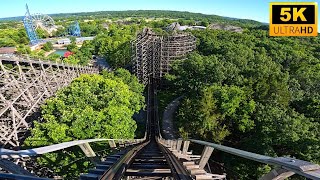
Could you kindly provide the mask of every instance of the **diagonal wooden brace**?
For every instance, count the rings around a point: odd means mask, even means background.
[[[273,170],[266,174],[258,180],[283,180],[295,174],[295,173],[279,167],[274,169]]]
[[[208,161],[214,149],[214,148],[209,146],[205,146],[205,148],[203,150],[199,163],[199,168],[202,169],[204,168]]]

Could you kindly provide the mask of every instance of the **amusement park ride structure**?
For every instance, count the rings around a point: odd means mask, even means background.
[[[26,6],[26,12],[25,16],[23,20],[24,26],[26,30],[31,45],[36,45],[44,41],[40,39],[39,38],[37,34],[36,29],[42,29],[46,31],[50,34],[54,31],[56,31],[57,27],[55,24],[54,20],[49,16],[44,14],[38,13],[34,14],[30,14],[30,12],[27,3]],[[68,30],[68,35],[81,37],[81,34],[80,27],[78,22],[76,21],[68,27],[67,32]]]
[[[159,35],[155,33],[149,28],[145,28],[142,32],[138,34],[136,40],[132,41],[132,53],[133,71],[136,75],[141,83],[148,84],[150,78],[154,78],[156,81],[160,81],[163,76],[170,71],[170,66],[175,60],[183,59],[191,52],[196,48],[196,38],[192,34],[183,32],[175,32],[170,35],[164,36]]]
[[[27,3],[26,6],[26,11],[27,11],[25,15],[25,18],[23,20],[24,26],[25,28],[30,41],[30,44],[34,45],[39,43],[39,39],[36,33],[35,28],[33,24],[32,17],[29,10]]]
[[[169,35],[158,35],[146,27],[132,43],[132,50],[133,70],[140,82],[147,85],[146,102],[145,134],[143,138],[137,139],[96,139],[78,140],[24,150],[19,150],[23,141],[29,132],[29,128],[33,126],[31,120],[36,116],[40,106],[47,98],[54,96],[57,91],[71,83],[73,79],[83,74],[96,74],[100,72],[99,68],[92,66],[71,65],[54,62],[28,59],[23,57],[19,59],[9,58],[0,58],[0,166],[0,179],[14,179],[23,180],[46,179],[36,176],[44,174],[46,167],[41,167],[34,163],[29,166],[28,160],[35,162],[36,158],[44,154],[60,151],[67,153],[64,149],[79,146],[83,153],[82,159],[86,158],[95,167],[80,175],[81,180],[137,179],[190,180],[227,180],[228,176],[216,169],[211,170],[210,157],[220,155],[212,152],[217,150],[227,154],[239,157],[275,168],[263,176],[259,180],[283,180],[295,174],[314,180],[320,180],[320,165],[289,157],[271,157],[204,141],[193,139],[166,139],[162,137],[159,125],[159,118],[157,92],[163,75],[170,71],[170,66],[175,60],[183,59],[196,48],[196,38],[190,33],[175,32]],[[32,19],[27,6],[27,11],[24,22],[31,44],[40,43],[35,30],[39,24],[41,28],[53,22],[38,22]],[[89,143],[106,142],[105,151],[109,152],[108,156],[99,155],[100,150],[95,152]],[[68,29],[73,31],[72,35],[80,35],[79,23]],[[55,171],[49,170],[51,174],[55,175]],[[54,175],[54,179],[63,178]],[[202,146],[202,153],[198,152]],[[55,162],[50,161],[53,165]],[[77,160],[72,162],[77,163]]]

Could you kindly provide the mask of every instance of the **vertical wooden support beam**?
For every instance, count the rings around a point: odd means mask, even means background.
[[[182,139],[178,139],[176,148],[179,153],[181,150],[182,143]]]
[[[214,149],[214,148],[209,146],[205,146],[205,147],[202,153],[199,163],[199,168],[202,169],[204,168],[208,161]]]
[[[124,143],[125,147],[131,146],[130,145],[130,140],[125,140]]]
[[[116,144],[114,140],[109,140],[108,139],[109,145],[111,148],[115,148],[116,146]]]
[[[189,147],[190,141],[184,141],[182,153],[184,154],[182,155],[187,155],[187,152]]]
[[[176,150],[177,146],[177,140],[173,140],[172,147],[173,150]]]
[[[119,147],[125,147],[124,142],[123,144],[123,140],[119,140],[118,143],[119,141]]]
[[[173,140],[169,140],[170,149],[171,148],[173,148]]]
[[[286,179],[291,176],[295,174],[296,173],[280,168],[281,167],[277,168],[276,168],[271,171],[263,176],[258,180],[282,180]]]

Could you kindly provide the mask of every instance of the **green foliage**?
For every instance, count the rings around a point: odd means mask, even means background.
[[[49,99],[41,107],[42,121],[34,121],[34,127],[31,131],[31,136],[25,141],[25,145],[30,146],[42,146],[75,140],[97,138],[104,138],[127,139],[134,138],[134,133],[137,127],[135,122],[132,118],[133,114],[138,112],[144,105],[144,98],[142,94],[144,88],[143,85],[139,84],[137,78],[125,70],[119,69],[113,73],[105,72],[101,75],[82,75],[71,83],[71,85],[57,92],[56,96]],[[38,159],[38,162],[55,170],[59,174],[69,178],[87,170],[89,164],[72,163],[73,159],[84,156],[79,148],[66,149],[62,152],[54,153],[46,155]],[[69,163],[73,164],[71,168],[63,168]]]
[[[20,45],[27,45],[29,41],[27,37],[26,33],[24,29],[14,29],[9,28],[5,29],[1,29],[0,34],[0,47],[8,47]]]
[[[29,46],[21,45],[20,44],[17,48],[17,54],[31,54],[31,50]]]
[[[319,61],[319,38],[294,38],[280,37],[270,38],[264,28],[250,28],[243,33],[237,33],[219,30],[191,31],[198,39],[197,51],[189,56],[186,60],[177,61],[173,64],[171,73],[166,75],[166,79],[172,84],[172,89],[185,96],[179,109],[177,124],[182,136],[187,136],[225,144],[237,148],[271,156],[293,156],[297,158],[320,163],[319,120],[320,96],[319,92],[320,86]],[[254,164],[250,161],[236,160],[226,154],[223,158],[226,166],[240,173],[240,179],[256,179],[264,173],[269,168]]]
[[[52,61],[60,60],[60,55],[53,53],[49,55],[48,56],[47,58]]]
[[[0,38],[0,47],[11,47],[16,45],[16,42],[13,40],[9,38]]]
[[[233,131],[246,132],[254,128],[254,123],[250,116],[253,112],[255,108],[255,102],[248,99],[248,96],[243,89],[235,86],[220,86],[215,84],[207,88],[205,88],[199,97],[184,99],[181,105],[178,116],[178,126],[183,128],[179,131],[186,133],[187,131],[191,133],[193,131],[192,136],[209,139],[215,142],[220,142]],[[189,124],[185,121],[189,119],[194,119]]]
[[[103,28],[101,24],[102,23],[100,23],[96,21],[92,21],[90,22],[86,22],[80,23],[81,31],[81,35],[85,37],[90,36],[95,36],[100,33]]]
[[[125,67],[130,63],[131,59],[131,51],[130,40],[132,40],[134,35],[138,28],[134,25],[128,26],[121,26],[113,25],[109,27],[108,34],[100,34],[94,39],[92,43],[94,48],[94,54],[100,55],[105,57],[107,61],[112,67],[116,68]]]
[[[67,56],[69,57],[62,60],[68,64],[74,64],[75,65],[80,63],[79,57],[78,59],[75,55],[69,55],[71,56]]]
[[[81,29],[85,29],[85,33],[89,33],[85,26],[88,24],[93,26],[88,29],[93,31],[96,30],[92,27],[99,25],[95,23],[102,19],[106,19],[115,21],[120,20],[129,19],[125,21],[127,21],[136,24],[141,23],[141,24],[145,23],[146,19],[155,21],[156,18],[161,19],[183,19],[187,22],[193,23],[197,21],[202,22],[207,22],[205,21],[211,22],[228,23],[234,25],[245,26],[249,27],[254,26],[261,25],[261,23],[252,20],[240,19],[233,19],[215,15],[208,15],[199,13],[183,12],[176,11],[154,10],[131,10],[129,11],[105,11],[93,12],[79,13],[63,14],[59,14],[53,15],[55,21],[59,20],[63,20],[68,19],[71,23],[75,20],[94,20],[90,22],[80,23]],[[99,27],[96,28],[99,29]]]
[[[48,51],[46,52],[53,50],[53,44],[52,43],[48,41],[49,42],[47,42],[44,44],[42,49],[45,51]]]
[[[42,39],[48,38],[50,35],[47,31],[41,28],[37,28],[39,29],[36,29],[36,32],[39,38]]]
[[[67,50],[71,52],[75,52],[79,49],[78,48],[75,42],[75,41],[72,41],[72,43],[68,45],[67,46]]]
[[[93,46],[91,42],[89,41],[85,41],[82,46],[78,49],[78,48],[75,43],[73,43],[67,46],[67,50],[68,50],[74,53],[74,54],[70,56],[66,59],[64,60],[68,63],[73,64],[87,65],[90,61],[92,59],[93,51]]]
[[[66,35],[67,33],[66,34],[66,29],[62,27],[61,27],[57,28],[57,29],[55,32],[54,30],[52,36],[55,37],[61,37]]]
[[[75,44],[76,42],[76,37],[73,36],[69,37],[69,38],[72,44]]]

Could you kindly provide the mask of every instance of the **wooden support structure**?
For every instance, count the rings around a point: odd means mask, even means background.
[[[88,142],[84,143],[79,145],[79,146],[85,155],[85,156],[89,158],[89,159],[93,164],[97,164],[100,160],[99,159],[96,155],[92,148],[91,147]]]
[[[173,140],[172,143],[172,149],[175,150],[177,149],[177,140]]]
[[[87,157],[95,157],[96,156],[95,152],[94,152],[89,144],[90,143],[85,142],[87,143],[81,144],[79,146],[86,156]]]
[[[114,140],[109,140],[108,143],[109,141],[109,145],[111,148],[115,148],[116,146],[116,144]]]
[[[188,150],[190,142],[191,141],[184,141],[182,153],[183,155],[187,155]]]
[[[182,139],[178,139],[177,141],[177,145],[176,148],[179,153],[181,151]]]
[[[73,79],[84,73],[90,74],[100,72],[97,68],[86,66],[86,67],[66,65],[47,61],[41,61],[21,59],[10,59],[0,58],[0,143],[2,147],[15,147],[20,145],[20,141],[24,138],[24,134],[29,128],[34,117],[29,120],[28,118],[36,113],[40,104],[44,102],[44,100],[54,95],[56,91],[70,84]]]
[[[276,168],[274,169],[259,179],[260,180],[284,180],[291,176],[295,174],[294,172],[289,171],[285,169],[280,168]]]
[[[144,84],[148,84],[150,76],[151,77],[156,80],[160,80],[164,75],[170,71],[170,65],[176,60],[181,59],[185,59],[186,55],[188,54],[196,48],[196,38],[190,33],[177,33],[167,36],[163,36],[155,34],[150,28],[145,28],[142,32],[137,35],[136,40],[132,41],[132,53],[133,71],[137,76],[140,82]]]
[[[213,148],[209,146],[205,146],[205,148],[203,150],[199,163],[199,167],[200,169],[204,169],[205,166],[210,158],[211,155],[214,149],[215,148]]]

